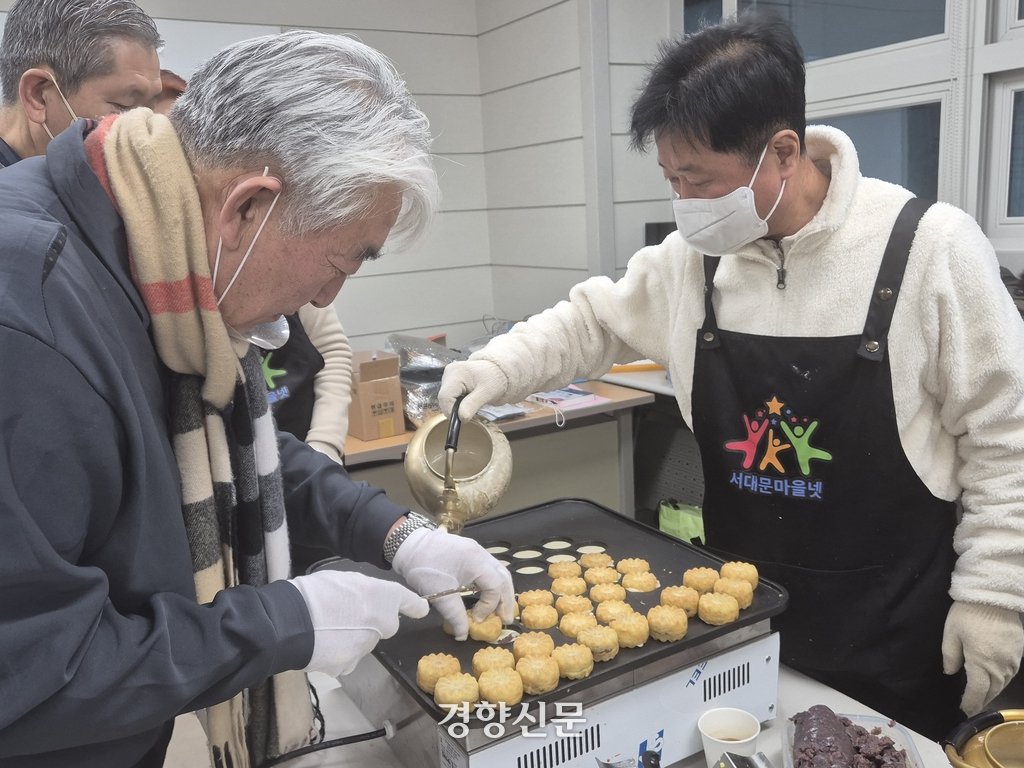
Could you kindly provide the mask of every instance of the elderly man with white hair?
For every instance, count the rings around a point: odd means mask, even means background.
[[[0,454],[0,766],[161,766],[175,715],[205,707],[215,765],[252,766],[307,744],[314,722],[304,670],[344,674],[399,624],[399,616],[423,617],[430,607],[420,594],[474,582],[481,590],[477,616],[495,611],[510,622],[514,599],[510,574],[475,542],[436,530],[429,521],[389,501],[382,492],[351,480],[342,467],[289,435],[274,432],[254,341],[284,343],[287,316],[307,304],[329,306],[346,280],[389,242],[421,234],[435,207],[437,187],[429,156],[429,124],[389,62],[376,51],[346,37],[296,32],[241,42],[212,57],[195,75],[168,118],[143,108],[96,122],[81,119],[55,138],[44,157],[28,159],[0,173],[0,354],[6,362]],[[288,538],[397,571],[405,584],[335,570],[291,577]],[[433,603],[461,638],[469,628],[464,605],[456,595]]]

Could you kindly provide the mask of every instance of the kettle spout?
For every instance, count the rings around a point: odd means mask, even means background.
[[[465,520],[459,516],[451,514],[448,510],[443,510],[437,520],[439,528],[443,528],[447,533],[457,534],[461,533],[464,526]]]

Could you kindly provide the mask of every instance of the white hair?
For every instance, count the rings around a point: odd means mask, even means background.
[[[397,185],[402,191],[402,209],[392,234],[398,239],[412,240],[426,228],[438,203],[438,184],[429,153],[431,139],[428,120],[414,102],[402,78],[383,54],[352,38],[309,31],[296,31],[250,39],[225,48],[200,67],[169,114],[191,163],[209,169],[268,166],[284,180],[282,229],[292,234],[317,232],[356,221],[371,208],[382,185]]]

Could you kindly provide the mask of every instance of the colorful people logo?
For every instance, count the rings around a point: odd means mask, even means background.
[[[746,414],[742,415],[747,437],[726,442],[724,448],[729,451],[741,453],[743,457],[742,466],[744,470],[752,470],[758,456],[759,448],[763,448],[756,470],[762,471],[771,468],[780,475],[788,474],[783,459],[792,456],[802,477],[810,477],[812,460],[828,462],[832,460],[832,453],[811,445],[812,438],[819,426],[819,421],[799,416],[774,395],[765,402],[765,408],[756,409],[753,419]]]

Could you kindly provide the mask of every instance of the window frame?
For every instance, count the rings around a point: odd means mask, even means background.
[[[931,104],[939,104],[939,139],[936,186],[938,199],[948,199],[950,181],[946,157],[948,129],[947,122],[950,118],[948,106],[950,95],[949,89],[938,84],[928,84],[912,87],[888,94],[865,94],[836,101],[820,102],[807,110],[807,124],[823,123],[821,118],[834,116],[838,117]],[[826,119],[823,124],[829,124]]]
[[[1018,17],[1019,0],[996,0],[993,4],[992,22],[990,32],[990,39],[995,42],[1018,38],[1024,38],[1024,17]]]
[[[986,128],[986,156],[980,161],[987,170],[987,181],[982,188],[982,209],[985,215],[979,220],[1000,257],[1000,261],[1017,273],[1024,269],[1024,216],[1012,217],[1007,214],[1009,199],[1010,159],[1014,94],[1020,94],[1024,99],[1024,69],[990,76],[988,92],[988,124]]]
[[[919,45],[942,40],[948,40],[955,7],[959,2],[973,2],[973,0],[944,0],[943,32],[874,47],[855,50],[834,56],[817,59],[807,63],[808,67],[820,62],[834,63],[861,58],[867,55],[875,55],[888,51],[914,47]],[[723,19],[737,14],[740,0],[722,0],[723,6]],[[1017,0],[982,0],[989,2],[1011,3]],[[1024,28],[1024,22],[1020,23]]]

